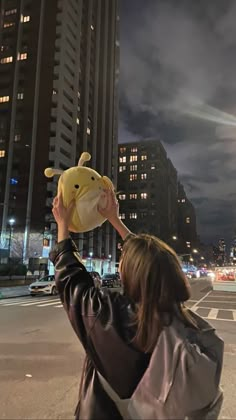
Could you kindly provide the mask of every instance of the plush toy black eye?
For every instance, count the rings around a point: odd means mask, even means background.
[[[94,180],[96,179],[92,176],[91,179]]]
[[[79,189],[79,185],[77,184],[76,184],[73,186],[77,189]]]

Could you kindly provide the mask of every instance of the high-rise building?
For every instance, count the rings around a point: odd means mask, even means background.
[[[117,160],[117,82],[119,59],[118,27],[119,19],[116,0],[0,0],[0,199],[0,216],[2,240],[9,227],[9,219],[14,220],[14,229],[24,231],[24,257],[28,257],[30,232],[44,231],[47,224],[50,230],[52,225],[51,208],[52,199],[56,191],[57,179],[47,180],[44,176],[44,169],[49,166],[64,169],[76,165],[82,151],[89,151],[92,156],[91,166],[99,172],[108,176],[116,183]],[[108,225],[96,232],[78,236],[80,250],[101,257],[115,252],[115,238]]]
[[[177,231],[177,174],[176,170],[168,158],[165,149],[159,140],[146,140],[141,142],[119,144],[118,185],[120,208],[120,216],[125,222],[129,228],[135,232],[147,232],[153,234],[170,243]]]

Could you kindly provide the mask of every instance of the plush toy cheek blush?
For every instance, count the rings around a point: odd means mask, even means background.
[[[68,169],[64,171],[51,168],[47,168],[45,171],[45,177],[52,177],[55,175],[60,175],[58,183],[58,193],[62,192],[63,203],[67,209],[73,199],[75,203],[68,229],[72,232],[87,232],[103,224],[106,220],[98,211],[98,206],[105,208],[107,199],[104,190],[108,188],[114,188],[113,184],[109,178],[105,176],[102,176],[93,169],[83,166],[84,162],[88,161],[92,158],[88,152],[83,152],[77,166]]]

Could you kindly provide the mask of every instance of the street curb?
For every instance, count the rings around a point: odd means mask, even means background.
[[[3,300],[17,298],[30,296],[30,294],[25,294],[21,295],[7,296],[2,295],[2,297],[0,297],[0,302]]]

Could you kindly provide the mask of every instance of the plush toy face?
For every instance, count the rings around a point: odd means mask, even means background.
[[[69,226],[69,230],[72,232],[85,232],[93,229],[102,224],[105,220],[98,211],[98,206],[102,207],[106,207],[106,194],[104,194],[104,190],[108,188],[113,188],[113,185],[109,178],[102,176],[92,169],[87,167],[83,167],[82,165],[74,167],[68,169],[63,172],[49,168],[45,170],[45,176],[50,177],[56,174],[61,174],[58,184],[58,193],[61,192],[64,205],[67,209],[73,199],[75,202],[75,206],[72,212],[71,220]],[[85,152],[82,156],[87,154]]]

